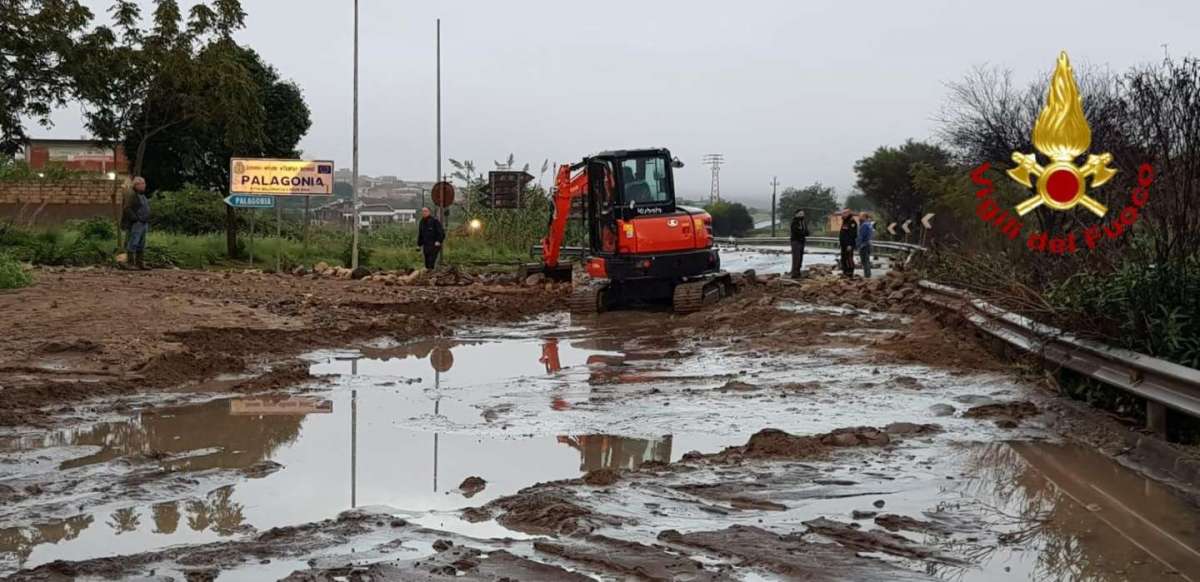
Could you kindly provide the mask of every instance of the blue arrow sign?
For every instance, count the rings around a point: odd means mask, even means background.
[[[249,195],[239,195],[235,194],[229,196],[224,199],[225,203],[235,208],[273,208],[275,205],[275,196]]]

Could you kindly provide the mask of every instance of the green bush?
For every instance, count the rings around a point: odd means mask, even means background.
[[[85,239],[102,240],[116,240],[116,226],[111,219],[96,217],[85,220],[72,222],[68,228],[77,232]]]
[[[717,236],[741,236],[753,229],[754,221],[749,211],[743,204],[720,201],[705,207],[706,211],[712,216],[713,224],[713,233]]]
[[[183,234],[199,235],[226,231],[226,205],[220,193],[189,187],[177,192],[161,192],[155,195],[151,201],[151,229]]]
[[[22,269],[21,264],[12,257],[5,254],[0,254],[0,289],[15,289],[27,286],[32,283],[32,277]]]
[[[110,261],[111,241],[104,241],[86,238],[76,231],[48,230],[35,234],[22,245],[14,247],[11,251],[17,258],[38,265],[63,266],[80,266],[102,264]]]
[[[1200,367],[1200,258],[1158,265],[1130,260],[1111,273],[1082,272],[1053,287],[1046,297],[1047,301],[1061,310],[1060,322],[1065,328],[1087,333],[1106,342],[1191,367]]]

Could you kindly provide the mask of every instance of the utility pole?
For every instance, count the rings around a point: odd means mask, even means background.
[[[721,166],[724,162],[723,154],[715,153],[713,154],[707,154],[702,158],[705,165],[711,166],[712,170],[712,179],[710,193],[710,204],[720,201],[719,171]]]
[[[776,229],[777,195],[777,191],[778,181],[777,177],[773,177],[771,184],[772,188],[771,222],[772,228],[772,237],[776,237]]]
[[[441,166],[442,160],[441,114],[441,80],[440,57],[440,17],[436,21],[436,85],[436,153],[437,157],[436,166],[436,178],[435,183],[443,179]],[[443,224],[445,224],[444,210],[439,204],[438,208],[439,218]]]
[[[353,96],[353,121],[352,202],[352,240],[351,269],[357,269],[359,265],[359,215],[358,192],[359,160],[359,102],[358,98],[359,86],[358,57],[359,51],[358,36],[359,22],[358,0],[354,0],[354,7]]]

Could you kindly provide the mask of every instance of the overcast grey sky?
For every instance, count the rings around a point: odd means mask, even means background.
[[[1067,49],[1074,64],[1106,65],[1116,70],[1162,57],[1165,43],[1173,55],[1200,54],[1200,4],[1197,0],[987,3],[959,1],[614,1],[588,4],[549,0],[399,2],[392,0],[360,0],[360,172],[431,180],[435,174],[435,18],[442,18],[444,156],[472,160],[485,171],[510,152],[537,171],[544,159],[573,162],[589,152],[620,147],[666,146],[687,163],[676,177],[683,196],[707,196],[711,175],[700,159],[704,153],[723,152],[722,193],[729,198],[757,201],[768,195],[773,174],[786,186],[822,181],[845,193],[854,182],[852,163],[880,145],[934,137],[934,117],[946,94],[944,83],[961,77],[975,64],[1010,67],[1021,82],[1050,75],[1058,50]],[[351,151],[353,3],[349,0],[242,0],[249,17],[240,38],[301,87],[312,111],[313,127],[301,144],[306,158],[333,158],[340,167],[350,167]],[[52,135],[75,138],[81,131],[77,111],[63,111]],[[99,13],[108,8],[109,0],[85,0]]]

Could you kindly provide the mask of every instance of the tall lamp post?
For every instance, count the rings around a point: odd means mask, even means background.
[[[354,0],[354,20],[353,83],[353,128],[352,195],[352,238],[351,269],[357,269],[359,265],[359,215],[358,192],[359,160],[359,102],[358,98],[359,88],[358,57],[359,51],[358,35],[359,23],[358,0]]]

